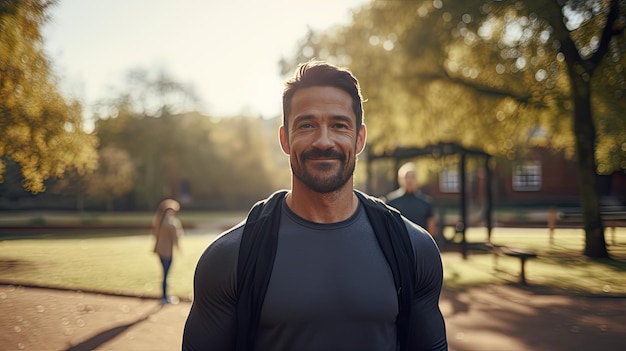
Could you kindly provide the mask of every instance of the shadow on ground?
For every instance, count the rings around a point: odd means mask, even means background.
[[[449,347],[453,351],[494,350],[523,351],[527,350],[542,351],[577,350],[614,350],[621,349],[626,341],[626,336],[623,332],[626,328],[626,299],[614,298],[597,298],[540,294],[515,284],[456,290],[444,290],[442,294],[441,305],[446,321]]]
[[[103,344],[117,337],[126,331],[127,329],[145,321],[151,316],[160,311],[163,306],[161,305],[157,305],[152,309],[135,321],[108,329],[97,334],[81,343],[64,350],[67,351],[90,351],[96,349]]]

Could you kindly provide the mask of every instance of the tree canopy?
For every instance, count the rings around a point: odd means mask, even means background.
[[[193,111],[193,91],[165,72],[152,73],[136,69],[129,72],[129,79],[125,88],[112,98],[104,99],[97,110],[95,132],[101,140],[101,153],[107,148],[126,151],[134,169],[135,183],[127,188],[138,208],[151,208],[163,197],[178,198],[191,195],[195,203],[211,204],[225,208],[238,208],[243,201],[247,207],[259,198],[267,196],[285,179],[271,167],[278,162],[271,150],[279,150],[277,145],[268,145],[268,130],[275,128],[272,133],[279,128],[271,121],[250,117],[212,118]],[[189,190],[190,194],[180,193]],[[191,188],[183,190],[181,186]]]
[[[378,152],[400,146],[422,146],[439,141],[454,142],[469,148],[480,148],[491,154],[513,158],[539,143],[547,147],[564,150],[577,160],[587,242],[585,253],[591,257],[607,257],[597,192],[597,175],[626,169],[626,119],[623,114],[626,107],[625,49],[626,3],[618,0],[520,1],[436,0],[432,1],[372,1],[354,12],[353,19],[349,25],[306,35],[293,59],[283,59],[283,70],[288,71],[298,63],[315,57],[350,67],[359,78],[366,100],[366,122],[369,127],[369,146]]]
[[[83,174],[93,169],[97,160],[96,147],[98,139],[82,130],[82,107],[78,102],[66,100],[59,91],[55,77],[51,71],[49,61],[44,52],[40,28],[47,21],[46,10],[57,1],[35,0],[9,0],[0,2],[0,182],[3,178],[5,161],[9,159],[20,165],[23,178],[22,186],[33,193],[44,191],[44,180],[53,177],[61,177],[67,170],[72,168]]]

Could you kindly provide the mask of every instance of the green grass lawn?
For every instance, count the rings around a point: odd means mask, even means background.
[[[149,233],[140,235],[75,237],[9,240],[0,241],[0,282],[16,284],[66,288],[141,296],[159,297],[160,292],[161,270],[157,256],[152,251],[153,240]],[[533,289],[564,293],[626,296],[626,228],[618,228],[613,242],[608,229],[607,239],[613,260],[589,260],[582,256],[583,230],[557,229],[551,244],[547,229],[527,229],[495,228],[492,237],[493,243],[537,250],[539,258],[528,261],[526,268],[527,279]],[[460,253],[443,251],[445,288],[456,289],[487,284],[516,284],[520,264],[518,258],[500,257],[496,268],[491,254],[470,253],[467,259],[463,260]],[[181,240],[181,251],[176,252],[170,274],[170,293],[184,299],[191,299],[193,276],[196,263],[203,250],[218,236],[215,231],[211,233],[188,234]],[[471,228],[467,234],[468,242],[484,241],[485,231],[480,228]]]
[[[153,238],[149,235],[138,235],[134,236],[48,239],[11,240],[0,242],[0,281],[19,284],[77,289],[140,296],[160,296],[161,266],[157,255],[152,252]],[[194,268],[199,257],[206,246],[214,239],[216,235],[187,235],[181,241],[180,250],[176,251],[168,279],[171,294],[186,299],[191,297]]]
[[[65,226],[98,225],[144,225],[149,227],[152,219],[153,213],[145,212],[85,212],[81,213],[71,212],[51,212],[28,211],[24,212],[0,212],[0,227],[5,226],[15,226],[22,227],[32,225]],[[212,212],[196,211],[181,211],[178,216],[185,225],[195,226],[200,223],[212,223],[222,219],[235,217],[244,218],[247,212],[220,212],[216,211]]]

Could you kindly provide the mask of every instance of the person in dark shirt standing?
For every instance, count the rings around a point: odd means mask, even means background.
[[[399,188],[386,195],[385,199],[387,204],[399,210],[402,215],[427,230],[431,235],[435,234],[435,223],[432,204],[430,198],[419,191],[417,184],[417,178],[416,167],[413,162],[407,162],[400,167],[398,171],[398,178]]]

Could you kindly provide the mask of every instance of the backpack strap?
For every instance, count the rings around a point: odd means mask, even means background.
[[[239,298],[237,308],[237,339],[236,350],[245,351],[253,349],[260,320],[261,311],[272,271],[277,247],[280,218],[280,207],[287,191],[283,190],[276,192],[265,200],[256,203],[250,211],[246,220],[239,250],[237,272],[237,286]]]
[[[392,271],[396,290],[398,297],[398,305],[399,311],[396,321],[398,344],[401,351],[408,350],[409,333],[411,320],[411,300],[414,292],[416,267],[415,266],[415,257],[409,235],[405,224],[399,212],[388,206],[378,199],[358,191],[355,191],[363,204],[380,246]]]

